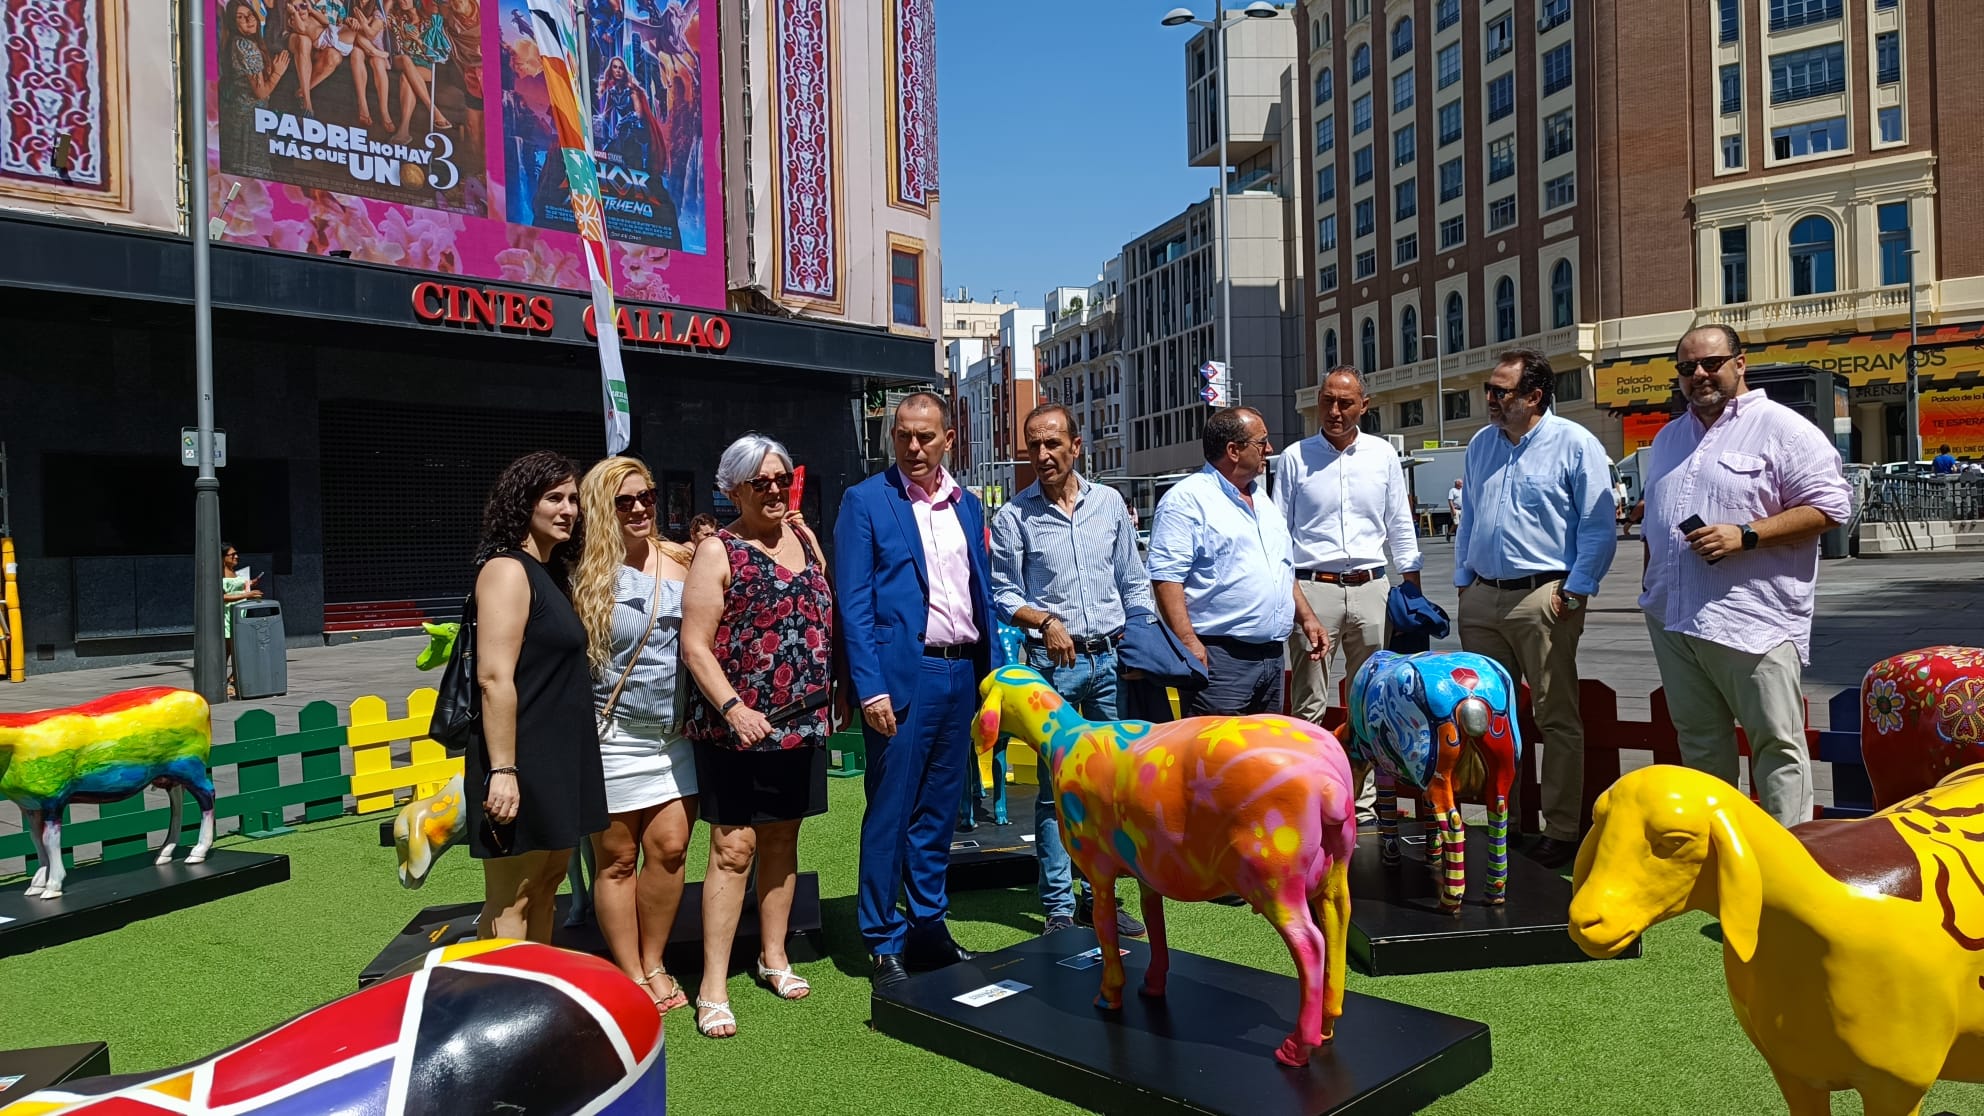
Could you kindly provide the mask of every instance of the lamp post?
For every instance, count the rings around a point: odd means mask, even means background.
[[[1431,340],[1435,341],[1436,366],[1436,441],[1444,446],[1444,399],[1443,376],[1443,348],[1441,336],[1437,333],[1429,335],[1421,335],[1421,340]]]
[[[198,473],[195,483],[193,688],[212,704],[226,699],[225,652],[221,629],[224,605],[221,590],[219,482],[214,469],[214,422],[211,321],[210,244],[206,164],[206,2],[183,2],[184,19],[181,54],[184,160],[187,169],[189,228],[193,273]]]
[[[1910,341],[1906,356],[1907,384],[1906,411],[1907,431],[1906,452],[1911,463],[1922,459],[1919,407],[1919,385],[1917,371],[1917,349],[1919,338],[1917,307],[1916,262],[1920,249],[1911,247],[1904,252],[1908,260],[1907,276],[1908,284]]]
[[[1233,332],[1231,310],[1233,281],[1231,272],[1228,209],[1228,179],[1230,164],[1227,156],[1229,81],[1225,43],[1226,29],[1248,18],[1274,18],[1278,13],[1276,8],[1263,0],[1255,0],[1229,19],[1222,0],[1216,0],[1214,19],[1200,20],[1187,8],[1174,8],[1162,17],[1161,24],[1169,28],[1189,24],[1214,31],[1218,56],[1217,83],[1219,106],[1218,125],[1220,158],[1218,192],[1219,206],[1219,240],[1222,294],[1221,332],[1221,352],[1236,404],[1239,399],[1238,384],[1232,361]]]

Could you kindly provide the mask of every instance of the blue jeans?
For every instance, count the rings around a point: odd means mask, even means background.
[[[1040,672],[1049,684],[1085,718],[1094,721],[1117,720],[1117,660],[1114,650],[1093,654],[1076,653],[1074,664],[1064,667],[1054,666],[1044,648],[1030,645],[1027,650],[1027,665]],[[1043,753],[1038,760],[1038,794],[1035,806],[1035,845],[1040,867],[1039,890],[1046,917],[1073,917],[1076,910],[1071,860],[1059,836],[1060,827],[1048,761]]]

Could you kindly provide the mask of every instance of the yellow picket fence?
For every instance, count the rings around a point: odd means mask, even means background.
[[[351,793],[356,800],[356,812],[362,814],[388,810],[395,807],[396,792],[410,790],[415,798],[430,795],[463,770],[463,759],[448,756],[442,745],[426,736],[438,693],[433,688],[419,688],[407,695],[405,716],[392,719],[386,700],[369,694],[351,703],[347,741],[352,753]],[[410,761],[396,767],[391,750],[399,741],[409,741]]]

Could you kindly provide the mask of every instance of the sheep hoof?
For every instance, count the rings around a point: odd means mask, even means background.
[[[1274,1052],[1275,1059],[1282,1064],[1293,1067],[1302,1067],[1308,1064],[1313,1046],[1299,1042],[1295,1037],[1289,1036]]]
[[[1121,1000],[1119,995],[1113,1002],[1106,994],[1098,994],[1093,1003],[1099,1009],[1109,1011],[1116,1011],[1121,1009]]]
[[[208,850],[200,849],[195,849],[186,857],[186,864],[194,864],[203,863],[207,858],[208,854]]]
[[[39,898],[45,900],[59,899],[63,893],[59,888],[50,888],[46,888],[40,893]]]
[[[1139,985],[1139,995],[1148,999],[1163,999],[1166,994],[1166,987],[1164,982],[1152,982],[1147,980]]]

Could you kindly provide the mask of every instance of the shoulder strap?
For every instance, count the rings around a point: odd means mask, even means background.
[[[599,716],[603,719],[610,718],[620,695],[642,650],[645,646],[657,620],[659,611],[660,563],[657,561],[654,589],[651,599],[647,626],[640,640],[631,648],[629,660]]]
[[[810,528],[795,524],[795,531],[801,542],[802,548],[806,555],[809,565],[817,567],[822,565],[816,540]]]

